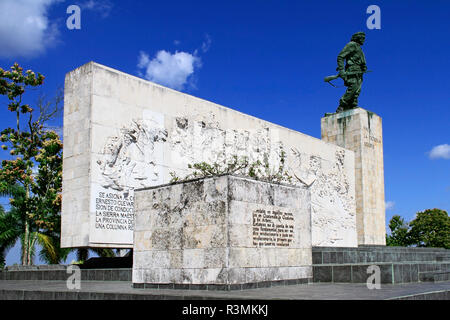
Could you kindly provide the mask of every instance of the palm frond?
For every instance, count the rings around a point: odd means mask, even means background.
[[[15,198],[20,197],[24,197],[26,193],[26,191],[24,187],[18,184],[8,185],[9,184],[3,185],[2,183],[0,190],[0,196],[5,197],[11,196],[11,197]]]
[[[91,251],[95,252],[98,256],[103,257],[116,257],[116,254],[113,249],[105,248],[91,248]]]
[[[0,246],[8,249],[9,248],[14,245],[16,241],[20,235],[21,231],[20,230],[20,224],[16,216],[12,212],[0,213]]]
[[[58,263],[59,258],[52,238],[49,236],[42,233],[37,232],[33,232],[33,234],[36,238],[37,243],[42,247],[41,254],[43,250],[44,251],[44,255],[39,255],[42,257],[46,256],[45,257],[48,263],[53,264],[54,264]]]
[[[69,254],[74,249],[70,248],[61,248],[60,245],[60,239],[58,235],[46,235],[51,239],[52,245],[52,250],[49,250],[41,245],[41,249],[39,253],[39,256],[41,260],[49,264],[58,264],[64,262],[67,258]],[[56,254],[53,254],[53,250],[54,252]]]

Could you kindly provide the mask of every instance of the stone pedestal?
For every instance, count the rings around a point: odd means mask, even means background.
[[[371,245],[369,244],[385,245],[385,209],[384,186],[383,151],[382,134],[382,121],[379,116],[361,108],[357,108],[343,112],[327,115],[321,119],[321,135],[323,140],[345,148],[355,152],[355,185],[356,207],[356,219],[358,239],[358,244]]]
[[[275,283],[307,283],[312,277],[311,220],[310,192],[306,188],[268,183],[235,176],[227,175],[146,189],[135,190],[135,224],[133,254],[133,271],[132,280],[134,287],[162,287],[169,285],[176,288],[209,288],[238,289]]]

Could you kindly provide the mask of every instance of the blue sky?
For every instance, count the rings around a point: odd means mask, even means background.
[[[347,1],[320,0],[316,1],[164,1],[52,0],[0,0],[0,67],[7,69],[16,61],[25,68],[44,74],[46,79],[41,91],[51,97],[59,87],[63,87],[65,74],[87,62],[92,61],[157,82],[280,125],[320,138],[320,118],[327,112],[334,112],[345,88],[334,88],[323,82],[323,78],[335,72],[337,55],[353,33],[359,31],[366,31],[366,42],[363,47],[369,69],[374,71],[365,77],[359,105],[381,116],[383,120],[385,182],[385,197],[389,205],[386,214],[387,223],[393,214],[399,214],[407,220],[413,219],[416,212],[435,207],[450,211],[450,39],[450,2],[445,0]],[[366,25],[368,5],[379,5],[381,12],[381,29],[369,30]],[[73,3],[81,8],[81,29],[68,29],[66,23],[70,15],[65,10]],[[4,99],[0,98],[0,129],[14,124],[14,116],[7,111]],[[7,256],[7,264],[18,262],[17,246]],[[37,90],[26,97],[31,104],[35,102]],[[62,126],[61,118],[54,121],[51,125]]]

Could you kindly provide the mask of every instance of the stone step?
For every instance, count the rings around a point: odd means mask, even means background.
[[[395,263],[414,262],[418,263],[433,262],[450,263],[450,250],[435,248],[420,248],[398,247],[372,246],[362,246],[355,248],[329,247],[313,247],[312,252],[313,265],[328,264],[373,263],[381,263],[388,262]]]
[[[448,271],[439,271],[423,272],[419,272],[419,281],[422,282],[434,282],[449,281],[450,279],[450,271],[446,270]]]
[[[369,267],[375,265],[380,268],[380,282],[393,284],[417,282],[436,281],[444,281],[450,272],[450,263],[439,263],[435,262],[423,263],[391,263],[386,262],[382,263],[336,264],[325,264],[313,265],[313,282],[354,283],[365,283],[374,272],[368,272]]]
[[[13,265],[5,267],[2,271],[1,269],[0,272],[3,271],[26,271],[47,270],[66,270],[69,265],[65,265],[55,264],[53,265],[32,265],[28,266],[24,265]]]
[[[51,268],[47,269],[43,268],[34,268],[20,268],[22,269],[14,268],[0,271],[0,280],[67,280],[70,276],[74,274],[74,271],[70,272],[65,266],[60,266],[64,268]],[[81,277],[81,281],[131,281],[132,272],[132,268],[115,268],[113,269],[80,269]]]

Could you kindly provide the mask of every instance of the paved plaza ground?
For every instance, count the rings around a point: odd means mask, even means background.
[[[68,289],[65,281],[4,280],[0,282],[0,299],[13,299],[70,300],[101,299],[126,300],[137,299],[153,300],[190,299],[195,300],[199,299],[254,300],[356,300],[417,299],[423,300],[450,299],[450,282],[427,283],[389,284],[382,284],[380,289],[369,290],[365,284],[355,284],[345,283],[339,284],[333,283],[293,285],[233,291],[191,290],[163,289],[140,289],[132,288],[131,282],[125,281],[81,281],[81,290],[72,290]]]

